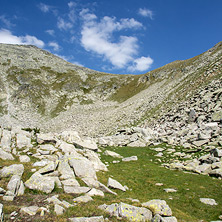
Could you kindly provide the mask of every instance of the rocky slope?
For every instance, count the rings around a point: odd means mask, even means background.
[[[196,90],[208,85],[212,81],[221,77],[221,65],[222,43],[218,43],[216,46],[201,55],[185,61],[177,61],[143,75],[117,75],[101,73],[91,70],[73,65],[45,51],[32,46],[24,46],[0,44],[0,68],[1,72],[0,81],[0,125],[7,127],[14,125],[19,125],[23,127],[38,128],[48,131],[54,131],[58,132],[67,129],[77,130],[82,135],[96,136],[114,133],[118,129],[128,126],[141,126],[145,127],[150,126],[165,115],[168,110],[173,109],[177,109],[179,103],[182,104],[194,96]]]

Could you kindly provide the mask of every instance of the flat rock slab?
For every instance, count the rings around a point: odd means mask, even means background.
[[[141,204],[143,205],[141,206],[149,208],[153,213],[155,216],[155,214],[159,214],[161,216],[172,216],[172,212],[170,208],[167,204],[165,200],[154,199],[154,200],[149,201]]]
[[[78,187],[68,186],[64,186],[64,192],[66,193],[70,193],[77,194],[86,193],[90,191],[90,188],[88,187]]]
[[[109,178],[108,181],[107,186],[112,188],[121,190],[125,192],[126,190],[119,182],[111,178]]]
[[[81,196],[73,199],[73,202],[76,203],[86,203],[90,201],[93,201],[92,197],[91,197],[87,195],[83,195],[85,196]]]
[[[81,217],[69,218],[68,221],[71,222],[104,222],[104,220],[103,216],[98,216],[94,217]]]
[[[138,160],[137,156],[130,156],[132,157],[127,157],[122,159],[123,162],[136,161]]]
[[[104,204],[99,206],[99,209],[101,209],[105,211],[111,215],[111,216],[115,216],[119,218],[123,218],[128,220],[131,221],[150,221],[152,218],[152,213],[149,209],[142,207],[137,207],[123,203],[115,204],[117,203],[110,205],[108,205]]]
[[[42,191],[46,193],[51,193],[55,186],[55,179],[51,177],[43,176],[40,173],[36,172],[25,182],[25,186],[29,188],[29,189]]]
[[[104,193],[100,190],[93,188],[86,194],[89,196],[99,196],[104,197]]]
[[[104,153],[104,155],[111,156],[115,158],[124,158],[119,154],[117,153],[112,151],[106,150]]]
[[[32,216],[36,215],[37,211],[38,213],[39,207],[37,206],[31,206],[27,207],[22,207],[20,210],[21,213],[24,213],[29,215]]]
[[[61,181],[61,183],[65,186],[71,186],[76,187],[80,187],[80,185],[76,179],[74,178],[70,179],[69,179]]]
[[[75,157],[73,156],[69,158],[69,162],[70,166],[74,169],[74,172],[77,177],[84,178],[92,178],[96,180],[97,180],[96,172],[94,168],[92,163],[86,158],[82,157]]]
[[[206,198],[200,198],[200,201],[205,204],[210,205],[218,205],[214,199]]]
[[[13,175],[17,175],[22,176],[22,175],[24,171],[24,166],[21,164],[15,164],[8,166],[3,168],[3,169],[0,170],[0,177],[9,177]]]

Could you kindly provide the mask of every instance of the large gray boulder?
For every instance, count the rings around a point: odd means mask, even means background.
[[[154,200],[149,201],[141,204],[143,205],[141,206],[149,208],[153,213],[154,214],[159,214],[161,216],[172,216],[172,212],[170,208],[167,204],[165,200],[154,199]]]
[[[112,216],[117,216],[115,217],[126,219],[130,221],[150,221],[152,218],[152,213],[149,209],[142,207],[137,207],[123,203],[118,203],[120,204],[116,204],[108,205],[104,204],[99,206],[99,209],[101,209],[105,211],[111,215]]]
[[[58,140],[54,134],[50,133],[40,133],[36,135],[37,142],[38,144],[51,143],[56,144],[57,140]]]
[[[2,169],[0,171],[0,178],[3,177],[9,177],[13,175],[17,175],[22,176],[22,175],[24,171],[24,166],[21,164],[12,164],[14,165],[6,166]]]
[[[92,163],[86,158],[84,157],[80,157],[70,156],[69,161],[70,166],[72,167],[74,171],[76,176],[82,178],[92,178],[96,180],[97,180],[96,172],[94,168]]]
[[[69,164],[69,160],[68,156],[64,155],[66,156],[63,156],[63,158],[59,160],[58,169],[59,174],[60,172],[60,179],[64,179],[64,180],[68,179],[75,178],[74,172],[72,168],[71,168]]]
[[[76,131],[65,131],[63,132],[62,132],[60,136],[61,136],[62,140],[63,140],[74,145],[77,148],[83,149],[87,149],[97,151],[98,149],[98,147],[95,141],[94,141],[90,138],[80,138],[80,137]]]
[[[42,176],[40,173],[36,172],[25,182],[25,186],[30,189],[34,190],[38,190],[47,193],[51,193],[53,190],[55,186],[55,178],[50,177],[46,176]]]
[[[11,152],[11,141],[12,137],[11,135],[11,131],[5,130],[3,130],[2,135],[0,146],[1,148],[7,152]]]
[[[75,146],[72,144],[70,144],[66,142],[59,140],[61,141],[57,142],[56,146],[60,149],[63,151],[61,152],[67,153],[71,153],[76,151]]]
[[[16,142],[17,146],[19,149],[26,148],[31,148],[32,146],[31,142],[31,138],[26,136],[26,135],[20,133],[16,135]]]
[[[7,186],[7,190],[11,192],[14,196],[18,196],[16,195],[18,194],[21,183],[21,177],[17,175],[13,175],[10,180]]]
[[[12,154],[8,152],[7,152],[0,148],[0,158],[3,160],[14,160],[14,158]]]

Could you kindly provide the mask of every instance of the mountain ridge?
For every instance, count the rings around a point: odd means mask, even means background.
[[[94,136],[111,134],[121,127],[137,126],[147,126],[161,116],[157,113],[163,113],[171,104],[175,104],[177,100],[182,101],[191,96],[194,91],[205,85],[221,76],[222,41],[206,52],[187,60],[175,61],[157,69],[141,75],[123,75],[103,73],[69,63],[50,53],[32,46],[0,44],[0,68],[1,72],[0,81],[1,85],[0,90],[0,125],[8,127],[15,125],[19,125],[25,127],[35,128],[35,127],[50,131],[61,131],[65,129],[74,129],[84,135]],[[213,69],[219,67],[216,71]]]

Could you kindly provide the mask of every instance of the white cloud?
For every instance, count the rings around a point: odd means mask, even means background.
[[[76,6],[76,3],[71,1],[68,3],[69,8],[72,8]]]
[[[21,44],[30,45],[34,45],[38,47],[43,48],[45,44],[44,43],[43,41],[38,39],[34,36],[27,35],[25,36],[17,36],[12,34],[11,31],[10,31],[6,29],[1,29],[0,32],[0,43],[13,44]]]
[[[137,53],[138,49],[137,38],[130,36],[120,36],[118,42],[111,41],[113,32],[118,31],[125,29],[137,29],[142,27],[143,25],[139,22],[132,18],[121,19],[120,21],[116,21],[115,17],[112,18],[107,16],[103,17],[98,23],[96,20],[97,19],[96,15],[89,13],[89,9],[85,9],[80,12],[80,16],[84,19],[84,23],[82,28],[81,35],[82,35],[81,40],[82,45],[87,51],[91,51],[103,56],[112,63],[115,67],[120,68],[124,68],[129,62],[133,61],[133,56]]]
[[[145,8],[141,8],[138,10],[138,14],[144,17],[150,17],[148,18],[153,19],[153,12],[150,10]]]
[[[1,15],[0,17],[0,21],[3,23],[9,28],[13,26],[15,25],[11,23],[9,19],[7,19],[5,15]]]
[[[148,70],[151,66],[153,62],[153,59],[151,57],[147,56],[149,57],[146,57],[143,56],[139,58],[134,60],[133,63],[133,65],[128,68],[128,70],[133,72],[138,71],[144,71]]]
[[[52,36],[56,35],[55,34],[55,31],[53,30],[46,30],[45,32]]]
[[[48,12],[49,12],[49,11],[51,7],[52,6],[47,5],[43,3],[41,3],[38,5],[41,11],[45,13]]]
[[[54,51],[59,51],[60,49],[60,47],[57,42],[49,42],[49,44],[48,45],[53,48]]]
[[[73,24],[64,20],[64,19],[60,17],[58,18],[57,27],[61,30],[67,30],[72,28],[73,26]]]

